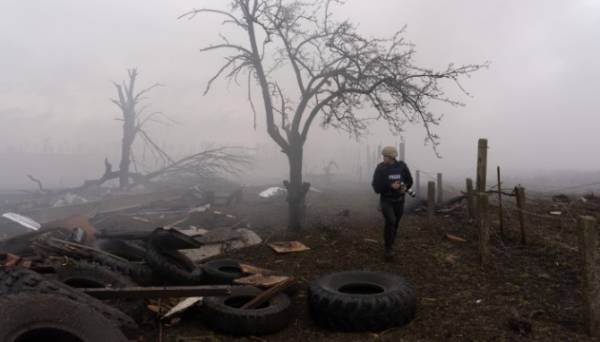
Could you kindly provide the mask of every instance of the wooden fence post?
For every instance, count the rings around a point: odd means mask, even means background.
[[[498,191],[499,211],[499,225],[501,238],[504,239],[505,237],[504,230],[503,215],[502,194],[501,183],[500,168],[501,167],[497,166],[497,173]]]
[[[487,161],[487,139],[479,139],[478,146],[477,171],[476,188],[477,192],[485,192],[486,190]]]
[[[588,334],[593,337],[600,337],[600,278],[598,266],[599,257],[598,246],[598,233],[597,222],[595,218],[590,216],[580,216],[578,219],[578,235],[579,251],[582,258],[583,266],[583,273],[584,314],[585,326]]]
[[[478,144],[477,164],[476,185],[475,183],[477,193],[484,192],[486,191],[487,162],[487,139],[479,139]],[[479,211],[477,207],[479,201],[475,201],[475,217],[478,218]]]
[[[437,203],[441,205],[443,201],[443,190],[442,177],[442,173],[437,173],[437,184],[436,188],[437,192]]]
[[[429,180],[428,185],[428,193],[427,202],[428,206],[427,210],[428,214],[428,222],[431,223],[433,219],[434,210],[435,202],[435,182]]]
[[[480,261],[482,265],[488,264],[490,258],[489,245],[489,209],[488,211],[489,206],[488,197],[486,193],[479,192],[477,195],[477,199],[479,211],[479,219],[478,223],[479,227],[479,243]]]
[[[399,145],[399,160],[404,161],[406,161],[405,148],[405,142],[401,142]]]
[[[471,178],[467,178],[466,181],[466,187],[467,205],[469,218],[473,219],[475,216],[474,193],[473,186],[473,182]]]
[[[515,189],[517,203],[519,223],[520,223],[521,237],[521,243],[526,245],[525,222],[525,212],[524,214],[525,206],[525,199],[526,201],[525,193],[525,189],[518,185]]]
[[[416,170],[415,179],[413,187],[417,198],[420,196],[420,171],[418,170]]]
[[[371,159],[371,154],[370,145],[367,145],[366,148],[366,154],[365,158],[366,164],[366,170],[370,170],[374,169],[375,166],[372,164]],[[368,171],[367,172],[368,174]]]

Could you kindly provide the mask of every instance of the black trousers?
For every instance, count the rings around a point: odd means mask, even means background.
[[[385,222],[384,231],[384,240],[386,249],[390,249],[393,245],[396,238],[397,232],[399,226],[400,220],[403,214],[404,204],[404,200],[397,201],[393,201],[382,199],[380,201],[381,211],[384,217]]]

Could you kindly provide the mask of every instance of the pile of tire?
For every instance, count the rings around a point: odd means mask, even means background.
[[[356,271],[346,271],[326,275],[317,279],[310,284],[308,293],[310,313],[318,325],[330,329],[346,331],[380,331],[394,327],[399,327],[409,322],[414,318],[416,310],[416,297],[414,287],[401,276],[382,272]]]
[[[52,341],[71,342],[71,341],[102,342],[110,341],[124,342],[131,338],[137,338],[139,330],[137,324],[131,317],[112,307],[73,288],[54,280],[46,279],[41,275],[28,269],[13,267],[0,267],[0,342]]]

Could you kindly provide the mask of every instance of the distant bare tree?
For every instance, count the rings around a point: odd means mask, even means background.
[[[123,121],[123,129],[121,149],[121,159],[119,167],[119,184],[120,188],[126,188],[129,186],[130,174],[130,165],[132,161],[132,149],[134,141],[139,134],[146,144],[148,144],[157,155],[164,160],[172,162],[168,155],[153,141],[144,129],[144,125],[150,121],[155,120],[157,116],[164,115],[160,112],[155,112],[145,113],[147,106],[141,106],[145,94],[161,85],[156,83],[148,87],[136,92],[136,83],[138,74],[137,69],[133,68],[128,70],[128,80],[121,83],[114,83],[118,97],[110,100],[120,108],[122,116],[119,120]]]
[[[445,96],[439,84],[440,80],[453,80],[463,92],[458,77],[472,73],[485,65],[448,66],[445,70],[437,71],[413,65],[414,47],[403,39],[403,29],[396,33],[389,40],[361,36],[350,21],[335,21],[332,16],[331,7],[343,1],[334,0],[290,1],[280,0],[230,0],[230,10],[210,9],[195,9],[181,16],[191,18],[200,13],[216,14],[224,17],[224,25],[232,25],[246,33],[246,44],[238,44],[221,35],[222,43],[206,47],[202,51],[224,50],[232,52],[225,59],[225,63],[207,84],[206,93],[217,78],[223,76],[237,81],[241,75],[247,76],[249,101],[256,116],[251,92],[253,80],[260,85],[268,135],[279,145],[289,161],[289,181],[283,181],[288,191],[289,215],[289,229],[300,230],[305,209],[305,196],[311,185],[304,182],[302,176],[303,148],[313,123],[319,115],[322,125],[345,130],[357,136],[365,129],[370,120],[385,120],[393,131],[400,132],[405,123],[420,123],[424,127],[427,141],[431,142],[434,149],[438,144],[438,137],[431,129],[441,118],[427,109],[429,102],[435,100],[454,105],[462,104]],[[295,79],[295,90],[286,89],[287,79]],[[363,115],[366,105],[377,115],[370,117]]]

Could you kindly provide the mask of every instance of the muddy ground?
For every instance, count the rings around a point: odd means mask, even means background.
[[[466,209],[461,208],[444,215],[439,215],[429,224],[424,212],[408,214],[402,219],[394,263],[384,263],[382,256],[382,218],[376,208],[376,198],[366,189],[345,190],[310,194],[307,223],[302,233],[291,233],[285,230],[286,207],[284,202],[266,203],[258,200],[252,190],[246,192],[245,203],[223,210],[250,224],[267,242],[297,239],[311,247],[310,251],[285,255],[276,254],[264,244],[228,253],[229,257],[296,277],[304,284],[328,272],[357,269],[399,273],[409,279],[417,288],[418,308],[416,319],[404,327],[381,332],[345,333],[324,330],[315,326],[307,312],[305,292],[301,290],[295,298],[295,319],[287,329],[274,335],[244,339],[255,341],[556,341],[590,340],[584,333],[582,308],[581,273],[576,246],[577,240],[574,218],[577,214],[592,214],[598,216],[600,200],[596,197],[586,202],[556,203],[549,200],[530,200],[526,209],[541,216],[527,216],[528,245],[519,244],[519,228],[515,212],[510,209],[504,216],[507,235],[503,242],[499,237],[497,212],[492,212],[491,264],[481,268],[478,257],[477,228],[467,217]],[[230,341],[236,338],[216,334],[206,329],[197,315],[188,313],[179,323],[159,329],[155,323],[146,326],[146,341]],[[467,242],[452,242],[445,237],[446,232],[465,238]],[[548,210],[562,209],[562,215],[557,217],[548,216]],[[201,227],[206,217],[198,216],[196,224]]]

